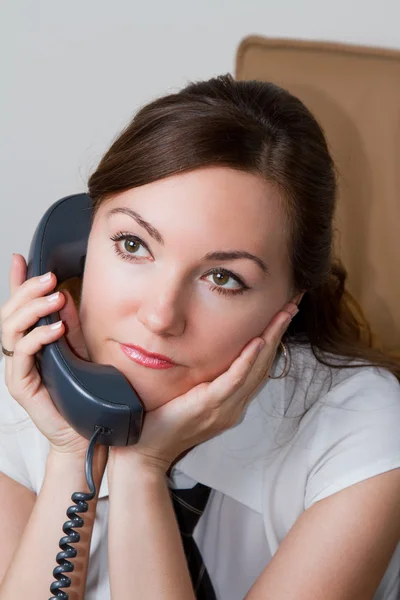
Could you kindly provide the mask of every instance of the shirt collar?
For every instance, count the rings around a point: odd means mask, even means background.
[[[272,435],[275,430],[273,426],[279,419],[271,419],[269,407],[265,405],[266,393],[266,388],[271,389],[277,386],[275,382],[269,381],[249,404],[240,423],[205,442],[196,446],[174,465],[171,471],[171,479],[179,484],[179,478],[182,473],[196,482],[202,483],[226,495],[256,511],[262,514],[262,495],[263,471],[265,460],[272,441]],[[108,497],[107,471],[106,467],[99,493],[99,498]]]
[[[255,396],[248,405],[239,423],[231,428],[193,448],[171,468],[171,479],[178,484],[182,474],[197,482],[202,483],[228,496],[262,514],[262,490],[265,459],[273,440],[273,436],[281,420],[281,409],[284,395],[282,381],[267,379],[262,385]],[[99,492],[99,498],[108,496],[107,472],[105,471]],[[284,364],[278,359],[276,372],[280,373]]]

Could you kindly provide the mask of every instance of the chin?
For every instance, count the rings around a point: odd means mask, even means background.
[[[131,374],[125,373],[121,370],[131,385],[135,390],[139,396],[146,410],[149,411],[154,410],[166,404],[172,400],[187,393],[194,385],[188,384],[187,380],[182,380],[173,384],[161,384],[153,377],[144,379],[135,377]]]
[[[153,386],[153,389],[149,389],[150,386],[146,386],[135,384],[127,378],[128,380],[139,396],[144,408],[146,412],[154,410],[166,404],[167,403],[179,394],[175,395],[164,394],[160,393],[159,386]]]

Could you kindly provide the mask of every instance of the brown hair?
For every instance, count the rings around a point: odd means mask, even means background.
[[[337,192],[336,171],[322,129],[314,117],[300,100],[275,84],[258,81],[236,81],[228,74],[206,81],[192,82],[179,92],[162,97],[142,107],[112,144],[88,182],[88,193],[92,197],[95,211],[103,200],[117,193],[169,176],[202,167],[215,165],[224,166],[257,174],[278,186],[284,199],[290,234],[289,244],[294,290],[306,290],[298,312],[283,339],[291,344],[310,344],[316,360],[332,368],[353,368],[361,366],[385,367],[400,380],[400,357],[390,354],[372,332],[361,308],[345,287],[347,272],[340,260],[333,256],[333,219]],[[338,360],[333,364],[323,353],[333,354]],[[359,364],[349,364],[349,359],[360,359]]]

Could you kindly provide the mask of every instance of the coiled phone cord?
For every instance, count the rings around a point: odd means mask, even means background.
[[[77,550],[68,544],[79,542],[81,535],[72,528],[82,528],[84,521],[77,513],[84,513],[88,511],[88,506],[87,502],[93,499],[96,494],[96,489],[93,478],[93,458],[95,446],[97,438],[101,433],[105,433],[105,428],[96,425],[95,431],[91,438],[86,452],[85,463],[85,474],[90,493],[76,492],[72,494],[71,499],[75,504],[69,507],[66,512],[69,519],[63,524],[63,530],[66,535],[61,538],[59,542],[59,547],[63,550],[57,554],[56,559],[58,566],[53,571],[53,576],[57,579],[50,585],[50,590],[53,595],[49,600],[69,600],[69,595],[60,589],[71,586],[71,579],[65,573],[74,571],[74,566],[69,559],[75,558],[77,554]]]

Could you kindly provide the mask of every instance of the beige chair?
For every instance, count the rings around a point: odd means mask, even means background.
[[[308,42],[250,36],[241,41],[237,52],[235,77],[240,80],[254,79],[274,82],[300,98],[322,125],[339,172],[339,198],[336,219],[337,236],[335,247],[349,273],[348,288],[363,309],[372,326],[387,349],[400,353],[400,52],[332,43]]]

